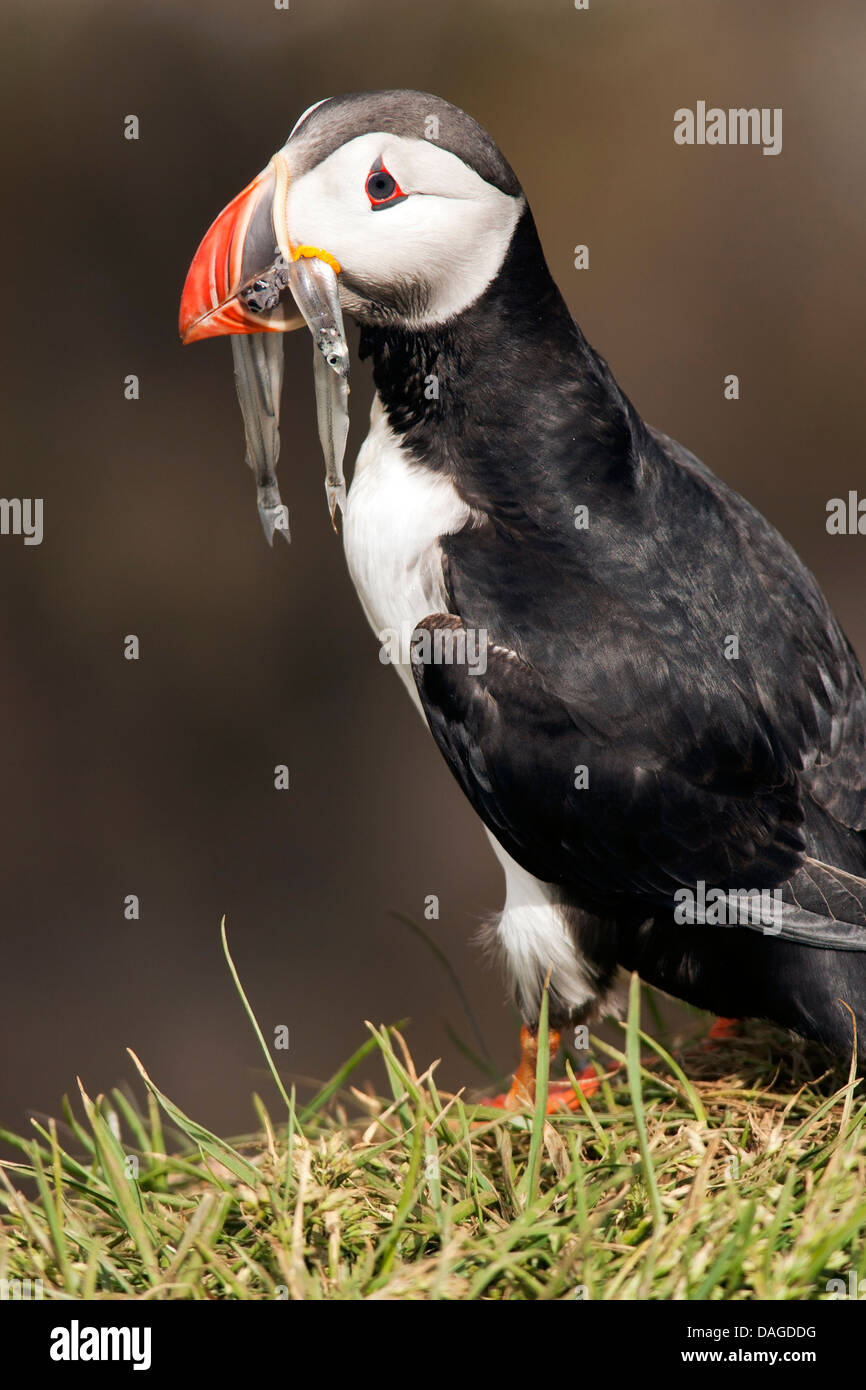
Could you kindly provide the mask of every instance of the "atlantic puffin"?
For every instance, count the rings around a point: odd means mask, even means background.
[[[548,269],[530,208],[513,169],[477,121],[438,96],[398,89],[326,98],[304,113],[274,162],[219,215],[202,243],[183,292],[180,320],[183,339],[284,330],[300,322],[283,296],[268,315],[249,300],[249,284],[280,248],[335,266],[342,309],[360,325],[360,357],[371,361],[376,396],[345,504],[343,535],[348,568],[374,633],[404,633],[392,661],[453,774],[483,822],[506,877],[505,907],[489,930],[523,1019],[521,1064],[504,1103],[518,1106],[531,1090],[542,991],[548,981],[551,1036],[606,1011],[623,968],[664,992],[728,1019],[766,1018],[843,1056],[866,1059],[866,696],[860,665],[812,575],[774,527],[681,444],[645,423],[572,317]]]

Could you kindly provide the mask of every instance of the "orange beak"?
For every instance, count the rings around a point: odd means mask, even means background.
[[[211,225],[194,256],[184,284],[179,315],[179,330],[184,344],[223,334],[248,334],[260,332],[284,332],[304,325],[289,294],[282,295],[267,277],[277,257],[287,250],[274,225],[277,184],[285,182],[285,169],[273,161],[250,184],[227,205]]]

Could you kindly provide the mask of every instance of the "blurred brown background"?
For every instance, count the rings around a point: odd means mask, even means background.
[[[159,1084],[200,1120],[233,1132],[252,1127],[251,1085],[264,1085],[260,1058],[219,952],[218,920],[226,912],[235,959],[267,1035],[281,1022],[292,1030],[286,1077],[326,1077],[364,1038],[363,1020],[412,1019],[409,1038],[420,1064],[442,1055],[444,1085],[482,1080],[447,1038],[446,1023],[469,1035],[451,986],[423,945],[388,915],[393,909],[421,917],[425,894],[440,895],[441,920],[426,924],[461,973],[494,1058],[505,1071],[517,1040],[499,981],[469,942],[477,923],[501,902],[501,879],[482,832],[393,674],[381,666],[327,518],[306,334],[288,340],[280,475],[295,542],[268,551],[257,518],[225,340],[180,349],[175,324],[184,271],[210,219],[263,166],[308,103],[341,91],[405,85],[437,92],[473,113],[493,134],[525,183],[554,273],[581,324],[646,418],[686,443],[778,524],[815,571],[860,654],[866,653],[866,539],[826,536],[825,502],[865,484],[863,391],[866,12],[861,3],[593,0],[585,13],[566,0],[446,0],[407,7],[404,0],[293,0],[287,13],[265,0],[161,0],[144,4],[12,0],[5,8],[2,71],[5,309],[3,496],[45,498],[44,544],[0,537],[4,971],[0,1124],[23,1126],[27,1109],[53,1111],[79,1072],[94,1093],[132,1074],[123,1047],[133,1045]],[[784,152],[772,159],[755,148],[677,148],[673,110],[696,103],[784,108]],[[363,435],[370,391],[366,368],[354,364],[352,456]],[[273,766],[290,764],[292,791],[273,790]],[[723,376],[740,374],[741,401],[723,400]],[[572,269],[573,246],[590,244],[590,271]],[[141,400],[124,401],[123,377],[140,375]],[[140,895],[141,921],[124,921],[123,898]],[[125,634],[139,634],[141,660],[123,660]],[[126,114],[140,116],[140,141],[122,139]]]

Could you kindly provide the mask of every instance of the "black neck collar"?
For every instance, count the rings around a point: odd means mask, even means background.
[[[570,314],[548,270],[529,208],[520,217],[502,268],[482,296],[462,314],[443,325],[420,330],[368,325],[361,330],[360,355],[372,358],[374,382],[392,428],[421,464],[448,475],[469,504],[496,511],[497,500],[513,499],[516,476],[527,499],[539,490],[565,492],[580,476],[580,485],[629,481],[635,468],[634,432],[640,422],[601,358],[590,348]]]

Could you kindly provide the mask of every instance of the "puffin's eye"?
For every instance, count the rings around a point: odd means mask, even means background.
[[[382,163],[381,159],[377,159],[368,175],[365,186],[366,192],[371,204],[371,210],[375,211],[387,206],[391,206],[406,199],[407,195],[402,192],[399,185]]]
[[[384,170],[370,175],[367,181],[367,191],[372,201],[384,201],[391,197],[396,188],[396,183],[392,176]]]

